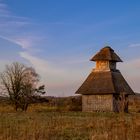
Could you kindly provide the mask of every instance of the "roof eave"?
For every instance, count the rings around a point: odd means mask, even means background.
[[[106,61],[119,62],[123,62],[121,59],[117,60],[112,60],[110,59],[111,60],[107,59],[103,58],[105,59],[99,59],[91,58],[90,61]]]

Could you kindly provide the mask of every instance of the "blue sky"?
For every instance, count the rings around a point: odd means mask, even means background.
[[[41,0],[43,1],[35,0],[0,0],[0,58],[1,72],[4,68],[4,65],[14,61],[18,61],[34,67],[41,76],[42,82],[46,84],[47,90],[47,94],[50,95],[61,96],[74,95],[75,90],[80,86],[92,69],[95,63],[89,61],[90,58],[105,45],[110,45],[120,56],[124,60],[124,64],[119,64],[118,67],[131,86],[136,92],[140,92],[140,87],[138,83],[140,82],[140,76],[139,72],[140,68],[140,15],[139,17],[140,9],[140,0],[73,0]]]

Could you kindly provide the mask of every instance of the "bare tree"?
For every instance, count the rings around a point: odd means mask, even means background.
[[[44,86],[39,86],[41,87],[37,88],[37,85],[39,81],[39,76],[33,68],[26,67],[26,66],[17,62],[14,63],[10,65],[7,65],[5,70],[0,76],[2,85],[3,85],[5,89],[8,93],[12,104],[13,104],[16,111],[17,111],[18,108],[20,108],[24,111],[26,111],[28,107],[28,106],[31,102],[32,97],[38,93],[45,93],[44,90]]]

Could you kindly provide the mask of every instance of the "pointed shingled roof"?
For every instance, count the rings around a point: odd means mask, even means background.
[[[91,72],[91,73],[87,78],[80,88],[76,91],[76,94],[90,95],[99,94],[97,95],[108,94],[118,94],[122,92],[125,92],[127,94],[134,94],[133,90],[130,87],[127,83],[123,76],[122,75],[118,70],[114,71],[100,72],[93,72],[95,71]]]
[[[122,61],[118,55],[117,55],[111,47],[107,46],[103,48],[91,59],[91,61],[104,60],[113,61],[118,62],[122,62]]]

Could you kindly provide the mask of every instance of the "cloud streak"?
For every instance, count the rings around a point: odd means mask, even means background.
[[[23,49],[30,49],[36,44],[38,40],[41,40],[41,37],[37,34],[34,33],[34,29],[32,27],[33,25],[28,18],[24,17],[21,17],[17,16],[14,14],[9,10],[7,5],[0,1],[0,38],[5,40],[9,41],[18,45]]]
[[[47,91],[47,93],[48,95],[63,96],[73,95],[75,93],[77,86],[78,88],[79,80],[83,77],[82,75],[83,71],[79,71],[79,69],[75,69],[72,67],[69,69],[62,67],[64,68],[57,67],[55,66],[51,63],[45,60],[32,55],[26,52],[20,52],[21,57],[22,57],[32,64],[32,65],[41,76],[41,78],[46,85],[48,93]]]
[[[33,46],[33,42],[31,41],[34,41],[26,38],[21,37],[23,38],[13,38],[11,37],[7,38],[9,37],[0,36],[1,39],[6,40],[9,42],[13,43],[14,44],[15,44],[23,49],[27,50],[28,49],[32,47]]]
[[[138,48],[136,47],[140,48],[140,43],[137,43],[129,45],[130,48]]]

